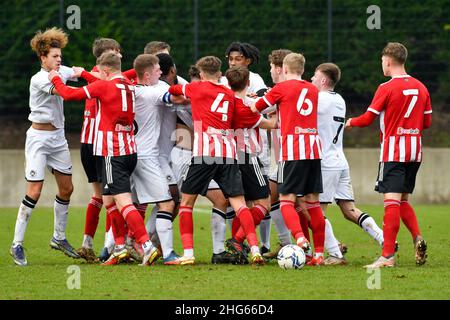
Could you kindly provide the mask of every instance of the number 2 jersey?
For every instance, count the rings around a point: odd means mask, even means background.
[[[310,83],[304,80],[298,80],[294,79],[284,81],[275,85],[266,95],[257,101],[256,108],[260,111],[278,104],[278,110],[279,124],[281,131],[280,156],[280,161],[307,160],[321,159],[321,142],[318,134],[317,119],[318,89]]]
[[[432,113],[430,97],[428,90],[420,81],[408,75],[394,77],[389,81],[382,84],[378,87],[368,111],[380,116],[380,127],[381,133],[380,137],[381,147],[380,162],[420,162],[422,157],[422,133],[424,126],[425,115]]]
[[[193,157],[215,157],[236,159],[236,145],[233,134],[231,125],[234,111],[234,93],[225,86],[208,81],[197,81],[183,85],[175,85],[170,87],[169,93],[175,95],[182,95],[191,100],[192,116],[194,127]]]

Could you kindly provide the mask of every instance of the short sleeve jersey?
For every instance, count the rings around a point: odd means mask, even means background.
[[[54,85],[48,79],[49,72],[43,69],[42,69],[31,78],[29,90],[30,90],[29,105],[31,111],[28,118],[31,122],[42,123],[50,123],[55,127],[59,129],[64,127],[64,121],[63,98],[58,95],[53,95],[52,92]],[[64,84],[73,76],[74,72],[72,69],[65,66],[60,66],[58,72]]]
[[[380,85],[375,94],[371,104],[367,110],[380,116],[380,128],[381,132],[380,139],[381,145],[380,162],[420,162],[422,158],[422,135],[424,120],[424,115],[432,113],[431,101],[429,93],[426,87],[418,80],[408,75],[394,77],[389,81]]]
[[[257,101],[256,108],[261,111],[268,107],[278,105],[278,113],[281,137],[280,161],[306,160],[321,159],[321,145],[317,125],[317,115],[318,89],[310,83],[304,80],[291,79],[277,84],[261,99]]]

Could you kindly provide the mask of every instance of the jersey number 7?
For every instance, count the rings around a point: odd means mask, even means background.
[[[406,96],[412,95],[413,96],[406,112],[404,118],[409,118],[410,115],[417,102],[418,98],[419,90],[417,89],[411,89],[407,90],[403,90],[403,94]]]

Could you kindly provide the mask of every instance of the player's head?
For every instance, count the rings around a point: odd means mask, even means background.
[[[222,62],[221,61],[218,57],[212,56],[206,56],[201,58],[197,61],[196,66],[200,71],[200,74],[201,80],[209,80],[218,81],[221,75],[221,66]]]
[[[200,71],[195,65],[191,65],[188,72],[189,73],[190,81],[191,82],[199,81],[201,80],[200,75]]]
[[[144,49],[144,53],[148,54],[152,54],[156,55],[160,53],[163,53],[170,54],[171,47],[170,46],[168,43],[159,41],[152,41],[148,43],[147,43]]]
[[[292,53],[292,51],[287,49],[280,49],[276,50],[273,50],[269,55],[268,59],[271,67],[270,71],[272,79],[275,84],[280,82],[284,80],[283,77],[282,69],[283,63],[283,59],[290,53]]]
[[[152,85],[157,84],[162,72],[160,66],[158,57],[154,55],[150,54],[142,54],[137,56],[133,63],[133,67],[135,70],[138,78],[138,82],[142,84],[148,85]]]
[[[176,84],[177,75],[177,71],[174,62],[172,58],[169,54],[164,53],[160,53],[156,55],[159,59],[159,62],[162,73],[161,78],[162,78],[171,84]]]
[[[116,53],[112,52],[105,52],[98,58],[96,63],[98,67],[100,74],[100,78],[103,80],[109,79],[111,75],[115,75],[119,73],[121,73],[121,59]]]
[[[383,72],[385,76],[391,76],[392,69],[400,68],[404,68],[407,59],[408,53],[406,48],[403,44],[396,42],[389,42],[384,48],[382,52],[382,64]]]
[[[98,38],[94,40],[92,47],[93,54],[96,58],[100,57],[103,53],[108,52],[113,52],[117,54],[122,58],[121,51],[121,47],[119,43],[115,40],[110,38]]]
[[[62,58],[62,54],[61,50],[67,45],[68,41],[68,35],[61,29],[54,27],[43,32],[39,31],[37,32],[30,42],[31,48],[37,55],[40,60],[42,67],[46,70],[58,70],[61,64]]]
[[[327,90],[333,90],[336,85],[339,81],[341,77],[341,73],[340,69],[336,64],[330,63],[322,63],[316,68],[314,76],[311,78],[312,84],[316,86],[320,91]]]
[[[229,67],[240,66],[248,67],[254,63],[257,64],[259,60],[260,53],[258,49],[254,46],[248,43],[236,42],[232,42],[226,50],[225,55],[228,61]]]
[[[298,53],[289,53],[283,60],[283,74],[285,75],[289,74],[299,76],[303,75],[305,63],[305,58],[302,54]]]
[[[249,72],[248,68],[241,66],[234,66],[236,67],[232,67],[226,71],[225,75],[228,81],[228,83],[231,89],[235,92],[239,92],[246,91],[248,86],[249,86]]]

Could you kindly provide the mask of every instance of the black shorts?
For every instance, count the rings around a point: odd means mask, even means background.
[[[378,175],[376,183],[375,190],[380,193],[412,193],[414,189],[415,185],[416,176],[420,166],[421,162],[379,162],[379,168]]]
[[[305,195],[313,193],[322,193],[323,191],[321,167],[321,160],[297,160],[295,161],[283,161],[279,163],[278,170],[278,190],[279,194],[288,194]]]
[[[186,178],[182,183],[181,192],[188,194],[197,194],[206,195],[210,181],[213,179],[219,186],[226,197],[232,197],[242,195],[244,194],[240,170],[236,160],[230,162],[230,159],[198,157],[194,157],[191,161]]]
[[[133,155],[128,155],[113,157],[109,156],[105,157],[102,157],[102,173],[103,191],[103,195],[115,195],[123,193],[131,193],[131,188],[130,177],[136,166],[137,162],[137,154],[131,154]]]
[[[93,144],[86,144],[82,143],[80,149],[81,161],[89,183],[98,182],[102,183],[102,157],[93,155]]]
[[[252,156],[245,154],[246,159],[244,163],[239,162],[239,169],[241,173],[245,199],[249,201],[254,200],[264,199],[268,197],[270,193],[269,186],[268,177],[261,172],[263,167],[258,157]]]

